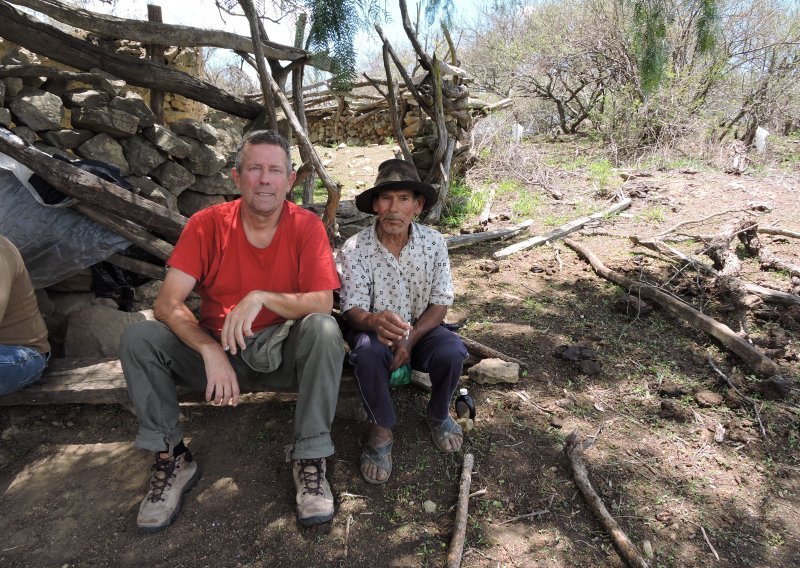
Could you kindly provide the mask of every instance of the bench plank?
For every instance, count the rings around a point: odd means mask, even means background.
[[[129,404],[129,399],[126,384],[119,359],[101,359],[54,358],[50,362],[41,380],[19,391],[0,396],[0,406],[59,404]],[[350,370],[344,369],[340,389],[340,399],[358,397],[357,386]],[[179,387],[178,393],[181,400],[202,400],[202,393]],[[267,387],[263,389],[246,389],[242,392],[296,392],[295,387]]]

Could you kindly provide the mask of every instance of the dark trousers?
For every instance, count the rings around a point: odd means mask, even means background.
[[[392,352],[378,340],[376,334],[346,330],[345,337],[351,349],[349,357],[368,417],[370,422],[386,428],[393,428],[396,418],[389,390],[390,368],[393,357]],[[448,417],[450,400],[457,387],[463,364],[467,356],[466,349],[459,336],[439,324],[416,343],[412,351],[411,358],[411,366],[414,370],[429,373],[432,384],[432,391],[427,413],[438,420]]]

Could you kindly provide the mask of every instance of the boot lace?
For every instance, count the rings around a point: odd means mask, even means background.
[[[149,501],[154,503],[160,501],[165,501],[164,493],[171,487],[175,478],[175,469],[176,461],[173,457],[169,459],[157,459],[152,468],[155,472],[151,478],[151,486],[148,498]]]
[[[299,466],[300,470],[299,473],[301,482],[303,486],[303,493],[308,494],[323,495],[322,482],[322,466],[321,459],[299,459]]]

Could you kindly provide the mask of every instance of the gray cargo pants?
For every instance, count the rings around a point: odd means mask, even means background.
[[[344,355],[342,336],[335,320],[330,315],[312,314],[293,324],[282,346],[282,362],[276,370],[266,373],[254,371],[241,357],[241,351],[229,357],[243,390],[260,386],[287,387],[295,385],[298,390],[294,424],[294,446],[293,459],[311,459],[331,456],[335,452],[329,431],[335,412]],[[139,420],[139,432],[135,442],[137,447],[156,452],[165,451],[183,439],[183,430],[179,420],[179,406],[176,391],[176,384],[199,391],[206,390],[206,375],[201,355],[186,345],[165,325],[156,321],[142,321],[128,328],[121,339],[120,357],[130,397]]]

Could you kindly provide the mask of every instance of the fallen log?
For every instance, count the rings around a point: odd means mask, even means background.
[[[800,232],[784,229],[777,227],[759,227],[757,232],[772,235],[784,236],[794,238],[800,238]]]
[[[470,354],[478,356],[481,358],[497,358],[509,362],[516,363],[522,368],[527,368],[527,366],[524,362],[520,360],[493,349],[483,344],[459,335]]]
[[[714,268],[687,254],[666,244],[662,241],[655,239],[644,239],[631,235],[630,240],[635,244],[657,252],[671,259],[682,262],[702,273],[713,278],[717,277],[718,273]],[[758,296],[768,303],[784,305],[800,305],[800,296],[758,285],[742,280],[741,283],[749,293]]]
[[[253,52],[252,40],[248,37],[220,30],[202,29],[187,26],[166,24],[159,22],[149,22],[141,20],[120,18],[66,5],[56,0],[10,0],[11,4],[27,7],[37,11],[57,21],[85,30],[109,37],[139,41],[143,44],[162,44],[166,37],[171,46],[197,47],[204,46],[230,49],[234,51]],[[295,60],[308,58],[310,54],[304,50],[267,41],[263,41],[264,54],[271,59],[280,60]]]
[[[144,229],[132,222],[82,202],[75,202],[71,207],[82,214],[128,240],[163,261],[168,260],[175,246],[154,236]]]
[[[510,238],[517,235],[527,229],[533,224],[533,220],[526,220],[515,226],[477,233],[461,235],[457,235],[446,237],[445,240],[448,249],[452,249],[477,243],[490,240],[501,240]]]
[[[57,160],[35,148],[27,145],[18,137],[5,128],[0,127],[0,152],[8,155],[29,168],[58,190],[70,196],[132,221],[156,232],[171,240],[176,241],[187,221],[185,217],[168,209],[63,161]]]
[[[628,566],[636,568],[647,568],[647,564],[632,542],[608,511],[603,502],[594,489],[588,477],[588,473],[583,458],[583,452],[591,446],[592,442],[583,440],[575,429],[570,433],[565,442],[564,452],[573,474],[573,478],[583,498],[596,518],[611,537],[614,546],[623,560]]]
[[[471,484],[471,477],[474,464],[474,455],[468,452],[464,457],[460,482],[459,496],[457,501],[455,527],[448,554],[446,564],[447,568],[459,568],[462,560],[468,514],[469,495],[469,491]]]
[[[53,60],[83,71],[99,68],[133,85],[181,95],[232,115],[248,119],[255,119],[263,109],[260,104],[239,98],[211,84],[171,67],[157,64],[147,60],[113,54],[88,42],[74,37],[22,13],[6,2],[0,0],[0,37]]]
[[[563,237],[581,228],[589,222],[618,213],[630,206],[632,202],[630,198],[624,198],[607,210],[573,220],[544,235],[534,237],[492,253],[494,258],[502,258],[523,250],[544,244],[552,240]]]
[[[113,254],[105,260],[116,266],[123,268],[132,272],[149,278],[163,281],[166,275],[166,268],[143,261],[118,254]]]
[[[586,247],[571,239],[566,239],[565,244],[574,250],[583,258],[589,262],[597,274],[625,288],[628,293],[655,302],[671,314],[682,319],[716,339],[742,359],[754,371],[767,377],[778,374],[780,370],[778,365],[732,331],[729,327],[698,311],[687,304],[652,286],[634,281],[607,268],[593,252]]]

